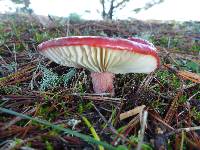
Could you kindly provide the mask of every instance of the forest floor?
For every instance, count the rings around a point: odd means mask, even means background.
[[[49,150],[56,149],[86,149],[141,149],[145,150],[160,149],[200,149],[200,33],[200,22],[180,22],[170,21],[166,22],[156,21],[147,21],[145,22],[136,20],[122,21],[123,20],[109,21],[59,20],[52,18],[45,24],[32,17],[13,15],[9,15],[2,18],[0,24],[0,150],[23,149],[45,149]],[[44,41],[57,37],[70,36],[75,36],[92,35],[127,38],[132,36],[146,39],[153,43],[156,47],[161,60],[161,66],[155,71],[149,74],[117,74],[115,77],[115,97],[108,94],[94,94],[91,81],[90,74],[87,70],[72,68],[61,66],[40,55],[37,51],[37,45]]]

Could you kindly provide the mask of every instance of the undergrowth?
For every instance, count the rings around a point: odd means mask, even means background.
[[[42,25],[38,20],[31,20],[26,16],[16,19],[13,15],[0,22],[0,116],[0,147],[4,149],[7,147],[14,149],[32,148],[39,149],[103,149],[135,149],[140,145],[144,150],[161,149],[159,148],[172,149],[189,149],[198,148],[200,139],[199,132],[195,130],[190,132],[191,127],[198,127],[200,119],[200,94],[199,77],[200,71],[199,52],[200,48],[198,35],[199,31],[199,22],[187,22],[183,23],[173,22],[160,23],[135,21],[90,21],[78,20],[78,22],[70,22],[66,20],[62,20],[62,24],[58,21],[54,20],[47,26]],[[37,51],[37,45],[44,41],[54,38],[69,35],[95,35],[126,38],[132,36],[140,37],[153,42],[156,47],[159,51],[159,55],[161,59],[161,65],[159,69],[149,75],[139,74],[120,74],[115,76],[115,96],[113,97],[106,93],[102,94],[94,94],[91,82],[90,73],[83,69],[76,69],[58,65],[40,56]],[[138,111],[135,114],[121,121],[119,115],[130,110]],[[144,128],[141,127],[144,116],[144,110],[148,113],[146,124]],[[138,106],[145,105],[143,110],[137,110]],[[189,128],[187,133],[181,128]],[[142,136],[141,132],[142,130],[146,130]]]

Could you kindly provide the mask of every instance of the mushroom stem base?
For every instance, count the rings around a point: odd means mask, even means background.
[[[105,72],[100,73],[96,72],[92,72],[94,73],[91,73],[92,82],[93,84],[93,88],[95,93],[103,93],[108,92],[112,94],[110,95],[114,95],[114,91],[113,82],[114,75],[113,73]]]

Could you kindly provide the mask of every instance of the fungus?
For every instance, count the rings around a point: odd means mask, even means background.
[[[53,61],[61,65],[65,66],[88,69],[91,73],[92,82],[95,93],[99,93],[108,92],[114,94],[114,89],[113,84],[114,74],[139,73],[149,73],[155,70],[159,65],[159,58],[157,54],[156,49],[152,44],[145,40],[137,38],[121,39],[123,38],[112,38],[96,36],[73,36],[71,37],[64,37],[58,38],[41,43],[38,47],[38,51],[43,55],[47,57]]]

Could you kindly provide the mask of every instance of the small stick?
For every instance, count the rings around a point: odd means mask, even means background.
[[[115,134],[119,136],[124,140],[128,141],[128,139],[125,139],[127,138],[117,132],[117,130],[113,127],[111,123],[109,123],[106,119],[97,108],[94,104],[92,104],[95,109],[98,113],[102,119],[109,127],[111,131]]]
[[[147,119],[148,113],[149,112],[145,111],[144,110],[143,117],[141,124],[141,130],[139,138],[139,141],[137,146],[137,150],[141,150],[143,142],[144,137],[145,127],[147,123]]]
[[[184,132],[182,131],[188,132],[198,130],[200,130],[200,126],[195,126],[197,127],[192,127],[182,128],[176,129],[170,132],[165,134],[166,136],[170,136],[177,133]]]
[[[120,115],[120,120],[123,120],[127,118],[137,114],[143,111],[143,109],[147,106],[144,105],[140,105],[142,106],[138,106],[133,109],[128,111],[121,114]]]
[[[160,117],[155,116],[153,113],[149,112],[150,115],[155,119],[161,123],[169,129],[172,130],[174,130],[174,128],[169,125],[164,121],[161,119],[160,118]]]

